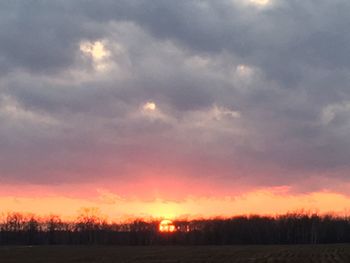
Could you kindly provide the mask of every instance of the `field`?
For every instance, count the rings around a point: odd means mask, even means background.
[[[339,262],[350,263],[350,245],[319,245],[317,246],[229,246],[185,247],[168,246],[160,247],[136,247],[90,246],[49,246],[27,247],[0,247],[0,263],[54,263],[58,262],[71,263],[110,263],[115,262],[144,263],[159,263],[186,262],[190,263],[209,262],[239,262],[280,263],[284,262],[293,263],[324,263]]]

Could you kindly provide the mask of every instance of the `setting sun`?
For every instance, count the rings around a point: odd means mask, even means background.
[[[162,232],[174,232],[176,231],[176,227],[175,226],[171,220],[165,219],[166,220],[162,220],[159,225],[159,231]]]

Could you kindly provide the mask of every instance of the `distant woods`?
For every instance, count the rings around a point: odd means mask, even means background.
[[[159,221],[150,221],[136,220],[125,223],[108,223],[92,213],[82,213],[74,222],[65,222],[57,216],[51,216],[44,219],[17,213],[4,214],[1,218],[0,225],[0,245],[71,245],[89,244],[110,245],[220,245],[243,244],[308,244],[331,243],[350,243],[350,218],[329,215],[325,216],[303,213],[293,213],[275,217],[257,216],[238,216],[227,219],[185,220],[172,221],[178,230],[173,233],[162,233],[158,232]]]

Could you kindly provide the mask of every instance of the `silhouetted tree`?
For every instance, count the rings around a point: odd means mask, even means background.
[[[20,213],[12,213],[4,214],[0,219],[0,245],[70,244],[104,244],[127,245],[218,245],[245,244],[308,244],[331,243],[345,243],[350,242],[350,218],[331,215],[320,216],[314,213],[310,214],[303,212],[291,213],[275,217],[260,216],[256,215],[248,216],[240,216],[229,218],[220,218],[196,220],[181,220],[173,222],[177,230],[173,233],[162,233],[158,231],[158,221],[146,221],[139,219],[125,223],[108,223],[96,209],[83,209],[74,222],[64,222],[57,216],[50,216],[44,219],[29,215],[24,215]]]

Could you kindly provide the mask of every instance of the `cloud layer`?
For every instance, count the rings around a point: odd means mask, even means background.
[[[348,32],[350,4],[347,0],[296,0],[246,1],[242,0],[198,1],[193,0],[163,1],[106,0],[101,2],[91,1],[27,1],[23,3],[15,1],[0,2],[0,182],[8,184],[38,184],[49,185],[93,183],[103,185],[155,180],[162,182],[176,180],[212,186],[218,193],[221,189],[232,196],[247,189],[286,186],[296,192],[332,191],[345,193],[349,191],[350,121],[350,36]],[[142,191],[152,194],[162,185],[156,184]],[[192,195],[190,190],[182,195]]]

